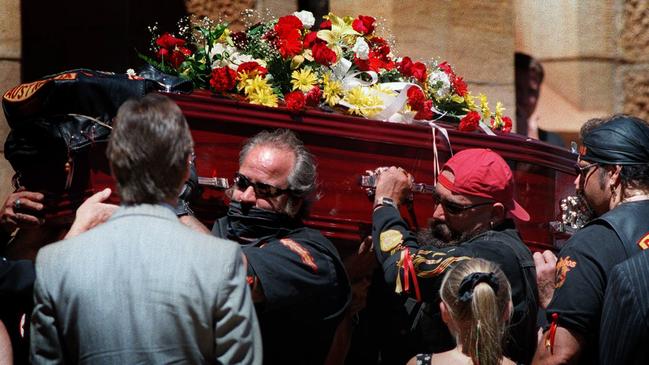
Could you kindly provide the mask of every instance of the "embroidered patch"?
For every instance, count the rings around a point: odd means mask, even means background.
[[[281,243],[290,250],[296,253],[300,258],[303,263],[311,268],[316,273],[318,268],[312,256],[303,246],[299,244],[296,241],[286,238],[280,240],[280,244]]]
[[[403,241],[403,236],[401,232],[397,230],[388,230],[380,233],[380,245],[381,251],[385,252],[389,252],[391,253],[400,246]]]
[[[556,265],[555,276],[555,288],[560,288],[564,283],[567,277],[567,273],[577,265],[576,261],[571,259],[570,256],[566,256],[559,259]]]
[[[645,250],[649,248],[649,232],[648,232],[641,238],[640,239],[637,244],[641,248],[639,249]]]

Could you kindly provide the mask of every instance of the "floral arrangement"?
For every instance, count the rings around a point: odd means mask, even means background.
[[[284,105],[289,109],[298,111],[308,107],[334,108],[349,114],[375,119],[406,123],[436,120],[443,117],[459,120],[459,129],[466,131],[489,128],[509,133],[512,127],[511,119],[503,115],[504,109],[499,101],[492,113],[485,95],[472,96],[463,78],[457,75],[447,62],[430,61],[426,63],[412,60],[408,57],[395,57],[388,42],[383,38],[375,34],[376,20],[372,16],[340,17],[330,13],[319,25],[319,30],[312,30],[315,24],[314,16],[309,11],[300,11],[271,21],[258,23],[241,32],[232,32],[225,23],[215,23],[207,18],[180,26],[178,37],[167,33],[154,36],[152,42],[154,57],[140,56],[146,61],[164,72],[191,80],[196,88],[209,89],[218,94],[240,94],[250,103],[273,107]]]

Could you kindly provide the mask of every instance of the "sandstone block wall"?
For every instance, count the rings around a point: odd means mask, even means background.
[[[10,88],[20,83],[21,66],[20,62],[21,58],[21,33],[20,10],[20,0],[0,0],[0,95]],[[4,158],[4,142],[9,129],[3,113],[0,113],[0,204],[3,203],[5,198],[12,189],[10,182],[14,172],[10,165]]]

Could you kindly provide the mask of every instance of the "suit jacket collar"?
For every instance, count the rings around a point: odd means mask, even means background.
[[[110,221],[124,217],[131,216],[147,216],[159,218],[172,221],[178,222],[178,219],[174,212],[170,208],[163,205],[143,204],[138,205],[126,206],[120,206],[111,216],[108,221]]]

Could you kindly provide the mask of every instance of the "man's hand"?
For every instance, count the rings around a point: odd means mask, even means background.
[[[413,182],[412,176],[402,168],[393,166],[379,172],[378,173],[375,194],[374,205],[379,204],[382,197],[386,197],[391,199],[398,204],[402,203],[410,196]]]
[[[17,228],[41,225],[44,221],[33,214],[42,210],[43,206],[42,202],[44,197],[42,193],[26,191],[22,188],[8,196],[0,212],[0,225],[7,233],[11,233]]]
[[[551,251],[547,250],[542,253],[536,252],[532,255],[535,263],[537,279],[537,284],[539,292],[539,306],[544,309],[546,309],[552,298],[554,292],[556,264],[557,260],[556,256]]]
[[[72,238],[106,221],[118,207],[117,205],[102,203],[111,195],[111,188],[107,188],[89,197],[77,210],[75,219],[69,231],[64,239]]]

